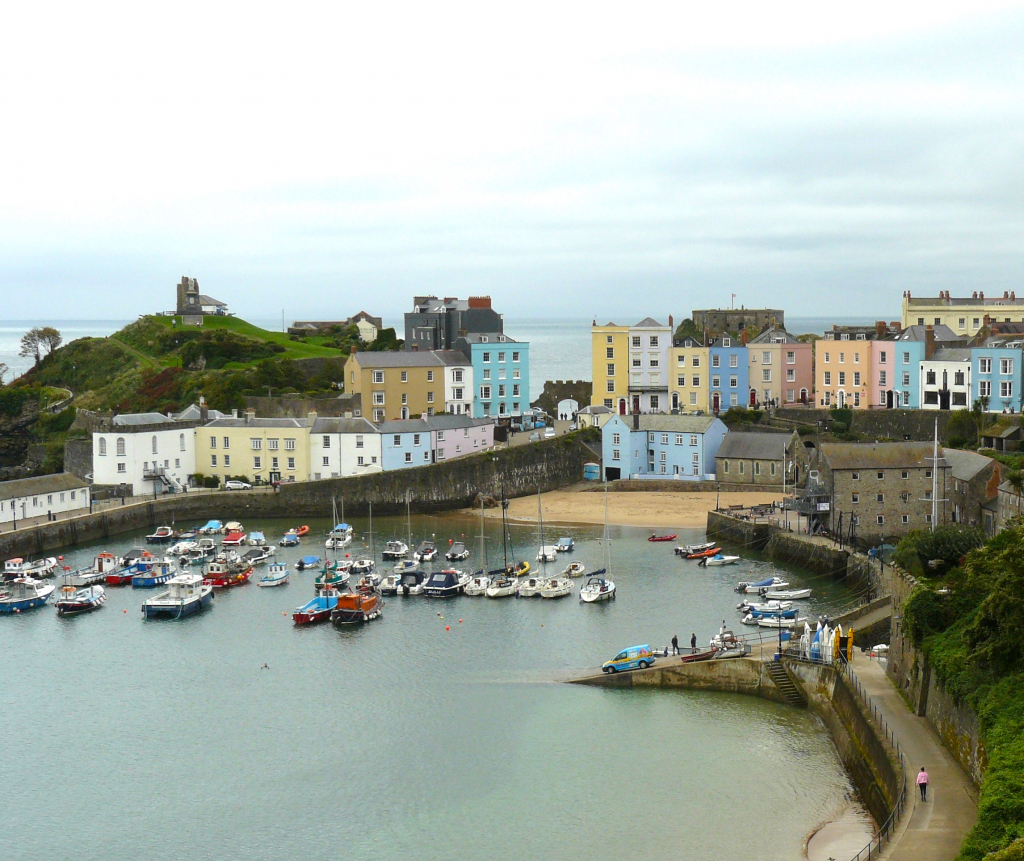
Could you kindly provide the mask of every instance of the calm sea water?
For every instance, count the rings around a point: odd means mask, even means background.
[[[7,739],[0,762],[0,787],[22,814],[4,837],[2,856],[26,859],[447,859],[457,858],[672,859],[793,859],[809,831],[841,810],[852,790],[823,726],[808,713],[748,697],[684,692],[607,690],[552,683],[570,668],[595,665],[626,644],[688,638],[692,629],[704,643],[724,618],[736,624],[734,581],[778,572],[776,565],[754,558],[730,569],[706,570],[674,558],[669,545],[651,545],[644,530],[612,528],[617,602],[585,607],[576,601],[389,598],[381,620],[352,630],[293,627],[288,613],[312,595],[312,573],[295,573],[289,586],[266,590],[250,585],[219,596],[207,613],[178,622],[141,620],[139,590],[111,589],[107,606],[88,616],[59,620],[51,606],[0,621],[0,639],[8,656],[0,712]],[[476,518],[414,518],[414,539],[461,537],[474,547]],[[831,581],[792,574],[791,581],[815,586],[814,614],[845,603],[850,595]],[[577,537],[576,558],[593,568],[602,558],[593,528],[555,529]],[[513,527],[515,541],[531,556],[539,539],[531,527]],[[406,532],[401,520],[376,520],[378,541]],[[290,523],[247,523],[276,539]],[[500,557],[499,527],[488,526],[490,559]],[[100,545],[68,553],[69,564],[85,563]],[[278,555],[287,562],[315,549],[312,544]],[[131,536],[104,545],[118,551],[133,544]],[[358,541],[367,523],[355,520]],[[322,535],[326,520],[310,524]]]

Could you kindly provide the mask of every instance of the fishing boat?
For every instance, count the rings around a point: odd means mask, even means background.
[[[118,568],[110,572],[105,576],[104,581],[106,585],[116,586],[125,585],[131,585],[135,576],[147,572],[157,559],[148,554],[144,557],[139,557],[134,561],[127,565]]]
[[[257,582],[257,586],[262,587],[275,587],[288,584],[290,575],[287,566],[283,563],[274,563],[268,567],[267,573]]]
[[[177,573],[173,562],[169,559],[165,558],[152,561],[145,569],[135,574],[130,581],[133,588],[153,588],[164,585],[172,579]]]
[[[310,601],[295,610],[292,615],[293,621],[296,625],[307,625],[319,623],[328,620],[332,611],[336,606],[340,592],[332,588],[325,588],[318,591],[315,597]]]
[[[141,607],[146,618],[169,616],[176,619],[196,613],[211,604],[215,598],[212,585],[205,583],[201,575],[189,573],[183,573],[174,577],[167,583],[168,589],[145,601]]]
[[[73,570],[67,571],[64,576],[64,584],[75,587],[84,587],[103,582],[107,574],[117,571],[118,562],[115,556],[108,552],[102,552],[95,557],[92,565]]]
[[[82,614],[99,608],[106,602],[106,595],[103,585],[93,585],[79,589],[70,584],[64,586],[58,599],[55,604],[58,615],[63,616],[70,616]]]
[[[315,555],[305,555],[293,564],[295,568],[300,571],[320,566],[321,560],[319,556]]]
[[[320,574],[315,578],[314,585],[315,589],[330,588],[336,588],[341,587],[348,583],[350,579],[350,563],[338,561],[338,562],[325,564],[321,570]]]
[[[175,557],[182,557],[197,549],[199,544],[194,540],[191,539],[187,540],[180,540],[171,545],[166,552],[168,556]]]
[[[31,578],[46,577],[53,575],[58,567],[58,559],[54,556],[27,562],[19,557],[5,561],[4,570],[4,576],[8,578],[27,577]]]
[[[471,578],[464,591],[465,596],[481,596],[485,595],[486,591],[489,586],[491,581],[489,576],[483,574],[479,572]]]
[[[715,546],[715,542],[709,541],[695,544],[679,545],[674,550],[674,554],[684,557],[690,558],[692,554],[697,554],[709,550]]]
[[[376,564],[372,558],[361,558],[352,561],[349,570],[352,576],[364,576],[370,574],[375,570]]]
[[[592,576],[580,590],[580,601],[584,603],[593,603],[611,600],[615,598],[616,588],[614,582],[603,577],[597,576]]]
[[[206,575],[203,579],[203,583],[218,589],[223,588],[232,588],[248,583],[253,573],[253,567],[229,563],[215,562],[209,564]]]
[[[275,554],[275,548],[268,545],[262,545],[253,547],[240,557],[245,564],[256,565],[263,564]]]
[[[725,555],[720,553],[713,556],[703,558],[699,561],[698,565],[702,567],[715,567],[733,564],[739,561],[740,557],[735,555]]]
[[[530,598],[538,596],[542,587],[543,581],[542,577],[529,577],[520,581],[518,593],[518,596],[522,598]]]
[[[198,532],[203,535],[218,534],[222,532],[224,528],[222,522],[218,520],[209,520],[205,525],[199,528]]]
[[[37,580],[31,577],[18,577],[13,579],[0,583],[0,613],[20,613],[44,605],[55,591],[54,584]]]
[[[783,589],[789,586],[789,583],[778,577],[771,577],[756,582],[740,581],[735,588],[735,592],[742,593],[757,594],[763,589]]]
[[[461,561],[467,559],[470,555],[468,550],[463,542],[459,541],[451,544],[450,548],[445,555],[446,560],[451,561]]]
[[[339,595],[336,605],[330,615],[331,622],[336,626],[342,626],[367,622],[381,617],[384,602],[380,594],[373,590],[357,591]]]
[[[654,533],[646,539],[650,542],[668,542],[676,540],[678,536],[677,534],[671,534],[659,535]]]
[[[571,552],[574,550],[574,539],[569,536],[564,536],[559,539],[555,546],[558,553]]]
[[[432,562],[438,558],[439,553],[433,540],[423,540],[413,555],[413,559],[417,562]]]
[[[152,544],[160,544],[169,542],[177,538],[178,534],[171,526],[161,526],[153,533],[146,536],[146,542]]]
[[[299,546],[300,542],[299,536],[294,532],[286,532],[279,541],[279,546],[284,547],[294,547]]]
[[[583,575],[586,569],[584,563],[575,561],[567,565],[565,569],[561,572],[563,577],[577,578]]]
[[[433,573],[424,586],[424,594],[429,597],[451,597],[463,593],[466,586],[471,580],[471,575],[457,569],[446,569]]]
[[[718,546],[713,546],[704,550],[696,551],[685,556],[685,558],[691,560],[695,559],[702,560],[706,558],[714,557],[722,552],[722,548]]]
[[[409,547],[405,542],[400,540],[389,540],[382,552],[382,558],[388,560],[393,560],[402,559],[409,555]]]
[[[241,531],[231,531],[226,534],[222,542],[222,546],[227,547],[239,547],[246,543],[247,537],[245,533]]]
[[[572,580],[564,577],[555,577],[545,579],[539,592],[540,597],[549,599],[565,597],[571,594],[573,589],[573,584]]]
[[[764,589],[759,593],[764,599],[787,601],[805,599],[810,598],[812,589],[808,588],[791,590],[785,589]]]
[[[265,535],[262,531],[254,531],[249,533],[246,540],[249,545],[254,546],[265,546],[267,543]]]

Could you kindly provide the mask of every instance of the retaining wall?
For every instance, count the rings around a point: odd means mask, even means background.
[[[782,485],[727,483],[715,481],[680,479],[668,479],[654,478],[652,479],[623,479],[608,483],[608,491],[613,492],[651,492],[716,493],[754,492],[764,494],[783,493]],[[603,491],[604,484],[591,488],[595,491]]]
[[[574,437],[562,437],[530,445],[479,454],[434,465],[364,476],[280,485],[280,491],[221,492],[166,495],[154,500],[35,526],[0,535],[0,559],[35,554],[103,539],[139,528],[174,523],[189,524],[211,518],[242,520],[261,517],[329,516],[332,498],[344,498],[347,514],[365,514],[372,502],[376,514],[404,513],[407,491],[413,512],[453,510],[471,506],[479,494],[498,496],[503,488],[507,496],[516,497],[561,487],[581,480],[584,461],[589,460],[589,451]]]

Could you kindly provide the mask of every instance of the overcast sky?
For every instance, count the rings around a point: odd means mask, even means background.
[[[0,15],[0,285],[4,318],[122,317],[172,307],[174,284],[186,273],[242,316],[325,319],[365,310],[394,318],[419,293],[493,295],[497,309],[513,316],[638,318],[730,303],[781,306],[792,316],[843,314],[894,317],[904,289],[919,293],[1020,290],[1024,243],[1024,9],[1018,4],[715,4],[493,4],[223,4],[8,4]]]

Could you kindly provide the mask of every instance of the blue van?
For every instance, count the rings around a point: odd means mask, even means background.
[[[621,670],[644,669],[655,663],[655,657],[649,645],[637,645],[623,650],[612,659],[604,663],[602,667],[604,673],[613,673]]]

